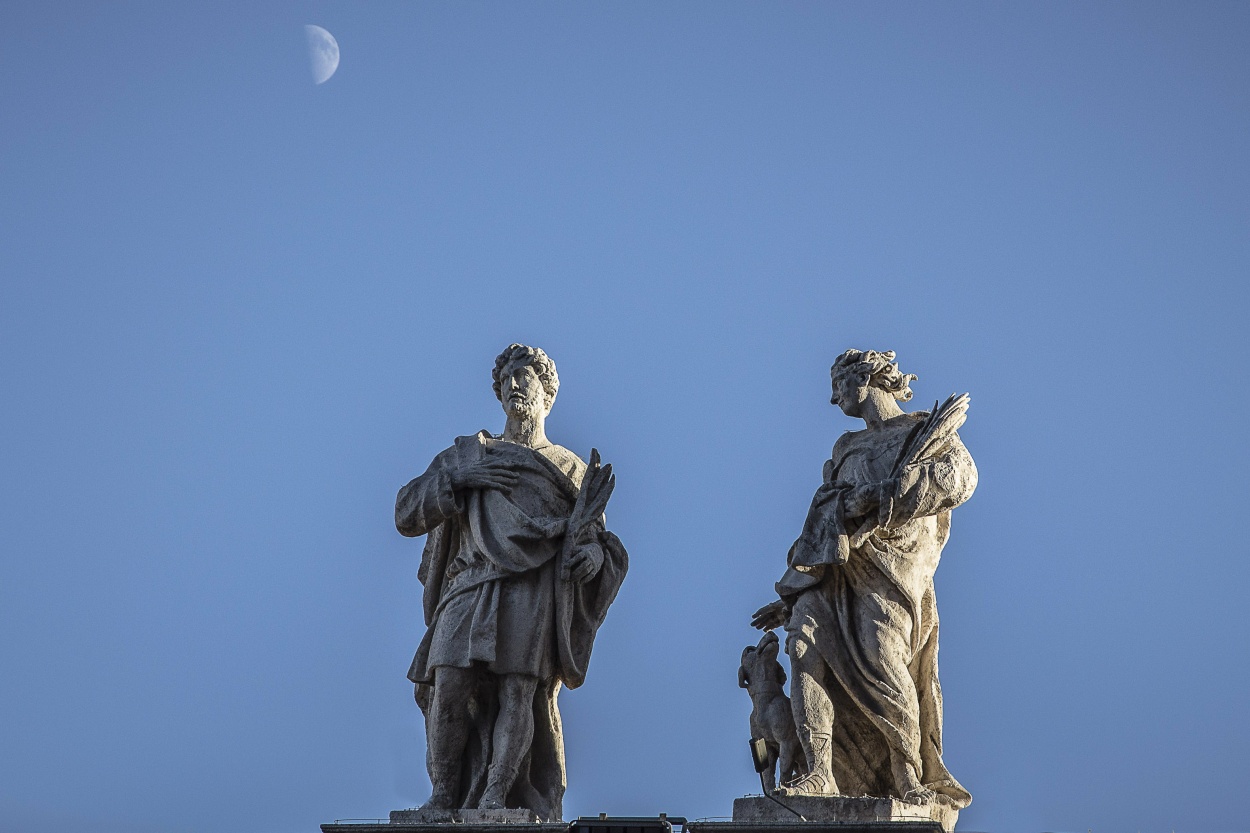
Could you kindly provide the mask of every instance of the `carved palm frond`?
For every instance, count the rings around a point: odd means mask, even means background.
[[[934,408],[919,425],[909,435],[894,467],[893,476],[899,475],[906,466],[923,461],[940,450],[966,420],[971,397],[966,393],[958,395],[953,394],[942,404],[935,403]]]
[[[615,486],[615,480],[611,464],[600,466],[601,459],[597,449],[592,449],[588,466],[583,476],[579,493],[569,519],[566,535],[566,548],[570,548],[576,544],[584,532],[597,520],[602,517]]]

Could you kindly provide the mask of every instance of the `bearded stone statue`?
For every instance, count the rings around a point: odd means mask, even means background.
[[[396,500],[396,528],[407,537],[427,535],[420,570],[426,631],[409,671],[426,723],[427,765],[433,791],[423,810],[528,810],[544,821],[560,821],[566,780],[561,722],[556,699],[562,686],[575,688],[583,684],[595,636],[625,576],[629,559],[618,538],[604,529],[603,512],[614,484],[610,465],[601,467],[595,450],[588,464],[571,451],[546,439],[545,422],[560,386],[554,363],[541,349],[513,343],[497,358],[491,378],[506,418],[502,434],[483,432],[457,438],[422,474],[401,489]]]

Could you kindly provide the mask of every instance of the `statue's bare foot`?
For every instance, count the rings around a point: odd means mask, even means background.
[[[477,809],[482,810],[501,810],[506,809],[505,803],[489,795],[484,795],[478,805]]]
[[[923,787],[910,790],[904,794],[902,799],[904,802],[919,805],[928,805],[933,803],[937,799],[937,795],[933,790]]]
[[[420,809],[425,810],[448,810],[455,809],[455,798],[449,793],[439,791],[435,791],[427,802],[421,805]]]
[[[839,794],[839,790],[834,777],[817,772],[811,772],[778,787],[774,794],[782,796],[826,796]]]

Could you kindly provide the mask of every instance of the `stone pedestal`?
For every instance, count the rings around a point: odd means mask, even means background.
[[[419,809],[391,810],[389,823],[412,825],[443,824],[478,825],[519,824],[536,824],[541,821],[536,814],[527,809],[503,809],[489,810],[467,809]]]
[[[959,811],[943,803],[913,804],[890,798],[836,796],[796,796],[772,798],[761,796],[747,796],[734,800],[732,825],[750,826],[754,830],[775,825],[817,823],[840,829],[866,825],[888,824],[893,828],[919,831],[940,829],[944,833],[952,833]]]
[[[350,819],[320,825],[322,833],[446,833],[450,829],[458,833],[567,833],[568,823],[542,823],[533,812],[523,809],[485,810],[438,810],[404,809],[390,812],[389,822],[381,819]]]

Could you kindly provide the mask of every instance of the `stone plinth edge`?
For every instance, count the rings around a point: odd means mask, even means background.
[[[691,822],[687,827],[688,833],[946,833],[939,823],[922,821],[882,822],[820,822],[814,821],[802,822],[796,819],[791,823],[755,823],[726,821],[720,822]]]
[[[945,833],[952,833],[959,811],[944,803],[914,804],[891,798],[836,796],[789,796],[776,800],[763,796],[747,796],[734,800],[732,825],[743,824],[753,827],[765,827],[801,825],[809,831],[813,823],[845,830],[846,825],[880,824],[901,825],[901,829],[914,830],[937,828]],[[709,830],[703,833],[721,833]]]
[[[388,823],[380,820],[372,822],[338,822],[319,825],[323,833],[454,833],[517,833],[568,833],[568,823],[489,823],[447,822],[441,823],[396,821]]]
[[[535,813],[526,809],[503,809],[489,810],[467,809],[425,809],[418,808],[391,811],[388,818],[392,824],[419,824],[493,825],[508,824],[537,824],[541,821]]]

